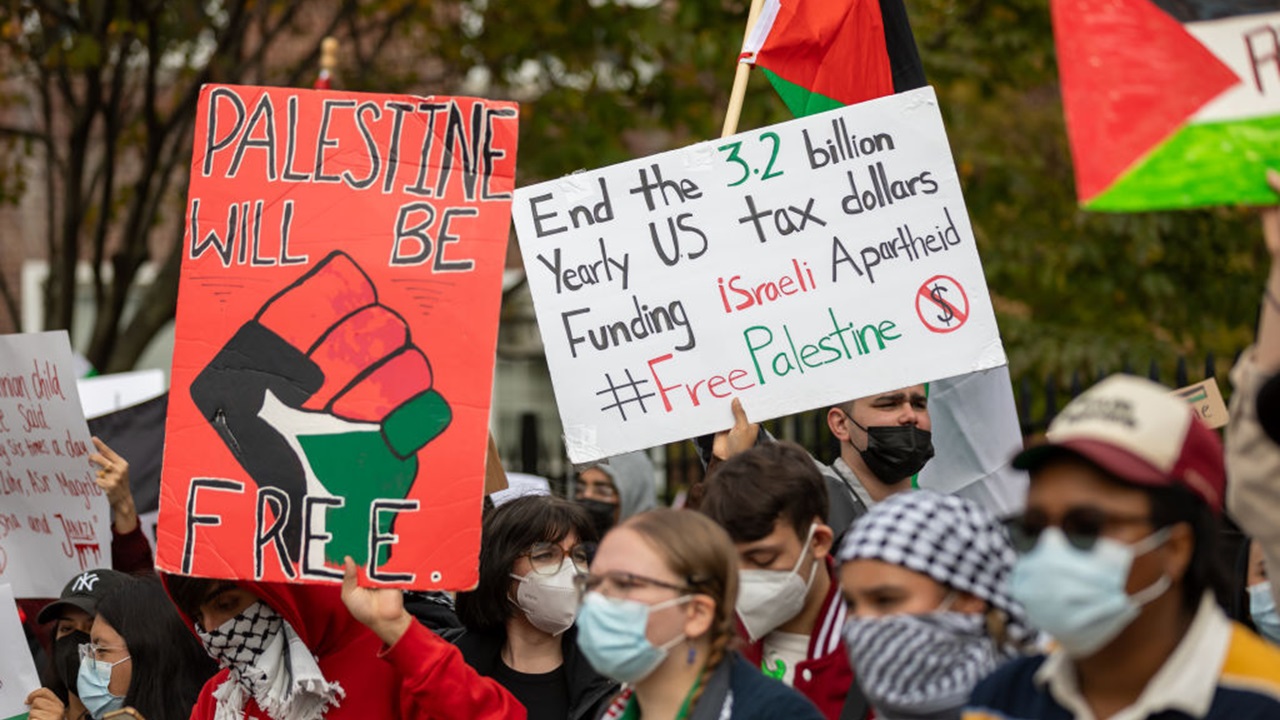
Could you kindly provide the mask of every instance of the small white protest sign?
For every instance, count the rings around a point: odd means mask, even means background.
[[[67,579],[86,569],[111,564],[110,548],[109,509],[105,496],[96,483],[88,456],[94,451],[73,376],[71,348],[65,331],[0,336],[0,582],[11,584],[19,597],[57,597]]]
[[[11,720],[27,717],[29,708],[25,704],[26,697],[41,686],[34,661],[28,647],[17,610],[13,589],[9,584],[0,584],[0,646],[7,650],[0,654],[0,719]]]
[[[721,430],[731,425],[730,398],[738,396],[754,422],[893,389],[1003,365],[1006,360],[935,94],[925,88],[517,190],[513,213],[571,459],[580,462]]]

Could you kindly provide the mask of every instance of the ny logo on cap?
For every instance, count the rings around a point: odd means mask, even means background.
[[[99,576],[93,572],[85,572],[77,578],[72,587],[72,592],[92,592],[95,584],[99,580]]]

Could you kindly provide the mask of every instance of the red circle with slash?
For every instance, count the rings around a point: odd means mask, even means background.
[[[970,310],[968,297],[963,288],[955,279],[944,275],[937,275],[926,281],[918,291],[916,301],[917,314],[923,324],[932,332],[942,334],[953,332],[963,326],[968,318]]]

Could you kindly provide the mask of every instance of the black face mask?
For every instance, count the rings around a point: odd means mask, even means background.
[[[896,484],[917,474],[934,455],[930,432],[911,425],[894,425],[890,426],[872,426],[864,429],[868,436],[867,448],[859,451],[867,467],[883,483]]]
[[[80,630],[75,630],[69,634],[55,640],[53,646],[53,657],[54,667],[59,676],[70,692],[77,693],[77,680],[80,666],[79,645],[90,643],[90,635]]]
[[[614,519],[617,505],[589,498],[581,498],[574,501],[586,511],[596,529],[599,538],[602,539],[606,532],[614,526]]]

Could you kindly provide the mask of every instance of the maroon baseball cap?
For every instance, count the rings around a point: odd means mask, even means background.
[[[1199,419],[1187,403],[1157,383],[1131,375],[1112,375],[1070,402],[1048,427],[1046,443],[1028,448],[1014,457],[1013,467],[1033,471],[1049,459],[1067,451],[1083,457],[1120,479],[1133,484],[1151,487],[1183,486],[1200,498],[1217,514],[1223,511],[1226,477],[1223,447],[1219,436]]]

